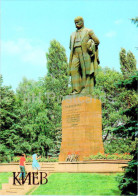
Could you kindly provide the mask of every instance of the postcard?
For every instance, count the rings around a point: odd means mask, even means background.
[[[125,0],[121,1],[95,0],[37,0],[33,1],[29,0],[1,0],[1,69],[0,82],[1,106],[0,111],[1,115],[0,124],[0,195],[137,195],[136,182],[137,166],[136,153],[137,134],[136,130],[137,120],[137,98],[136,94],[138,73],[136,66],[138,61],[137,50],[137,33],[138,21],[137,12],[138,2]]]

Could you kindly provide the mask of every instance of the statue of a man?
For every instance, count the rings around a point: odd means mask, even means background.
[[[84,27],[84,21],[82,17],[79,16],[74,19],[74,21],[77,29],[76,32],[73,32],[70,39],[70,48],[71,52],[70,54],[69,71],[69,75],[71,75],[72,91],[73,94],[80,93],[91,93],[93,88],[95,84],[95,78],[99,62],[98,55],[98,49],[99,41],[92,30]]]

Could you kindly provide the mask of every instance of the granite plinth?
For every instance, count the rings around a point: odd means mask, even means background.
[[[79,154],[79,161],[80,161],[84,160],[86,156],[87,157],[93,154],[101,153],[105,153],[104,152],[102,137],[102,117],[101,104],[100,100],[92,98],[93,97],[83,96],[67,96],[62,102],[62,140],[59,158],[59,161],[65,161],[69,153],[75,154]]]

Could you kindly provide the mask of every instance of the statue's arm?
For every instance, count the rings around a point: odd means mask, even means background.
[[[97,46],[98,44],[99,46],[100,42],[98,38],[91,29],[89,32],[90,39],[91,37]]]

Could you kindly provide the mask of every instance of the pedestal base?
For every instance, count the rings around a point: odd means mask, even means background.
[[[80,97],[71,97],[64,100],[63,99],[62,106],[62,140],[59,158],[59,161],[66,161],[66,159],[69,153],[75,154],[79,154],[79,161],[83,160],[90,155],[100,153],[98,152],[104,153],[104,151],[102,139],[102,121],[101,104],[100,100],[91,98],[91,97],[82,96]]]

